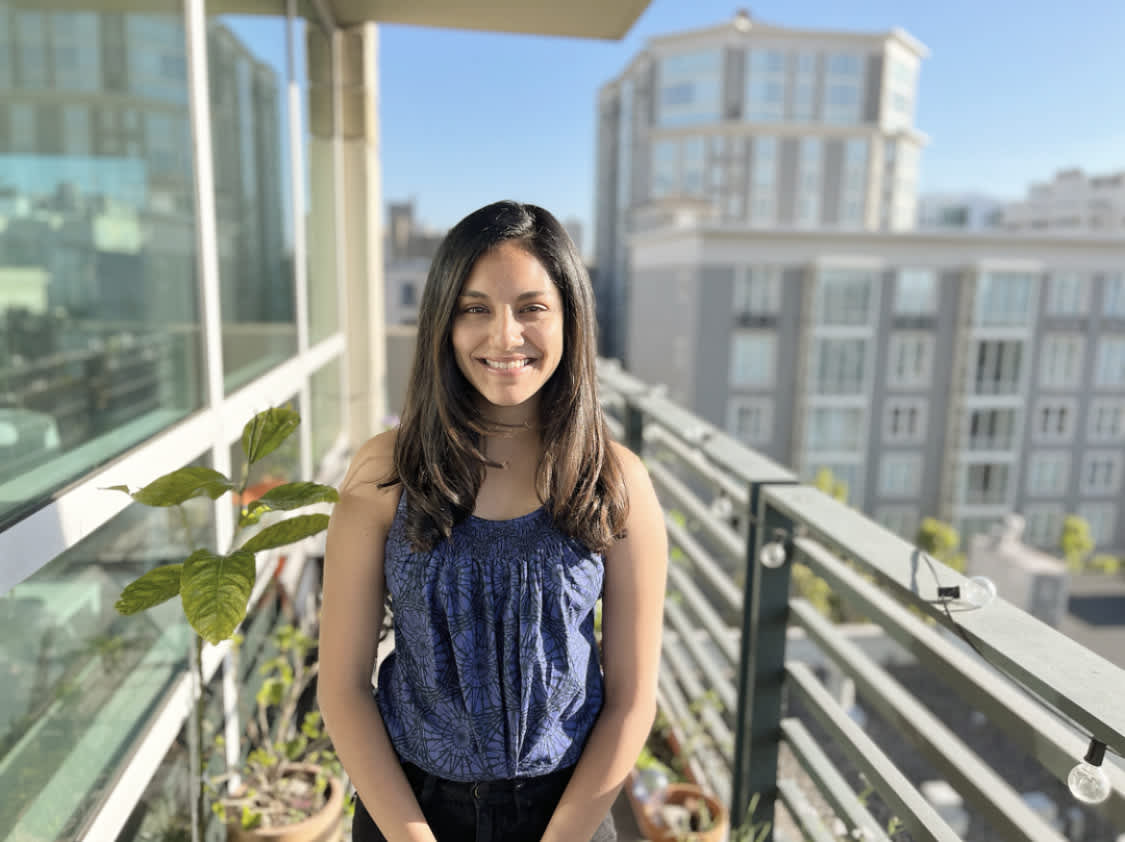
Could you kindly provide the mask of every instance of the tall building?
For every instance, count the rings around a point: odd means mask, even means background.
[[[420,225],[416,217],[413,200],[387,203],[388,225],[384,253],[387,290],[386,299],[386,317],[388,325],[416,325],[420,302],[431,262],[446,232],[431,229]]]
[[[1032,184],[1023,200],[1010,203],[1003,208],[1001,223],[1007,231],[1087,232],[1104,233],[1125,236],[1125,171],[1096,175],[1087,175],[1081,168],[1058,171],[1051,181]]]
[[[575,16],[543,0],[502,8],[423,0],[388,9],[334,0],[237,4],[214,1],[0,0],[0,683],[0,841],[123,842],[174,835],[180,828],[155,826],[184,812],[182,729],[192,689],[186,661],[191,639],[178,607],[171,602],[135,617],[120,617],[113,607],[126,583],[156,566],[182,560],[195,545],[226,551],[234,541],[236,516],[230,497],[191,499],[183,519],[135,503],[109,486],[137,487],[184,466],[206,466],[239,479],[242,425],[258,410],[287,404],[302,413],[299,430],[255,467],[254,480],[338,482],[354,448],[387,426],[387,369],[397,367],[386,342],[376,17],[396,23],[619,39],[646,3],[605,0]],[[203,672],[236,734],[240,689],[251,680],[269,630],[280,621],[280,599],[268,583],[283,581],[292,606],[305,607],[319,588],[316,560],[324,548],[312,541],[257,555],[259,575],[238,659],[226,658],[228,645],[203,647]],[[245,19],[225,17],[229,11],[255,12],[249,38]]]
[[[631,235],[632,282],[646,292],[631,301],[628,357],[636,377],[668,386],[669,396],[809,480],[825,467],[848,486],[850,503],[906,537],[913,537],[921,517],[934,516],[953,523],[965,536],[984,532],[1009,511],[1025,515],[1028,543],[1056,550],[1063,517],[1074,512],[1088,519],[1099,549],[1125,551],[1125,238],[922,232],[734,231],[720,222],[697,221],[690,225],[665,225]]]
[[[914,227],[918,160],[927,137],[913,127],[919,70],[927,48],[901,29],[875,33],[796,29],[757,21],[742,11],[723,25],[651,39],[619,76],[601,88],[598,101],[596,235],[600,319],[606,354],[627,357],[626,317],[631,292],[626,241],[638,212],[687,204],[708,206],[725,226],[752,229],[904,230]]]

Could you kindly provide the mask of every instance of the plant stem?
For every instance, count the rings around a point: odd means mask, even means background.
[[[192,842],[201,842],[204,804],[204,794],[202,770],[202,748],[201,729],[203,706],[201,652],[202,654],[202,640],[198,635],[193,633],[189,649],[189,668],[191,676],[191,699],[192,711],[188,718],[189,781],[192,789],[191,806],[191,820]]]

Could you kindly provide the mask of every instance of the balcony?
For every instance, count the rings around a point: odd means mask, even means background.
[[[600,368],[602,394],[614,435],[642,454],[664,506],[671,551],[658,702],[681,744],[692,746],[691,771],[729,805],[736,827],[757,793],[753,823],[773,822],[765,839],[826,841],[845,837],[872,840],[1114,842],[1125,829],[1125,671],[998,596],[976,608],[972,582],[858,512],[801,482],[788,470],[755,453],[610,362]],[[1086,754],[1093,738],[1108,747],[1103,766],[1113,789],[1108,800],[1094,808],[1082,805],[1067,789],[1067,776]],[[835,623],[800,594],[818,590],[834,608]]]

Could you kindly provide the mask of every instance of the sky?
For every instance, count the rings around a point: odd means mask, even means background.
[[[379,27],[379,105],[384,199],[414,199],[422,223],[446,228],[477,207],[502,197],[542,204],[560,218],[578,217],[585,225],[585,252],[592,252],[597,90],[617,75],[652,36],[719,24],[734,15],[739,0],[654,0],[622,41],[615,42],[459,31],[389,25]],[[753,18],[781,26],[876,31],[902,27],[931,50],[921,68],[915,125],[931,139],[921,156],[919,192],[979,192],[1005,198],[1021,197],[1030,182],[1048,179],[1056,170],[1076,166],[1095,173],[1125,168],[1125,76],[1120,60],[1125,42],[1125,3],[1120,0],[942,0],[761,0],[748,7]],[[256,35],[264,52],[275,39],[255,32],[257,25],[236,27],[253,49]]]

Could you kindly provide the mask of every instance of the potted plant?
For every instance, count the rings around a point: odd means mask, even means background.
[[[656,720],[644,747],[626,784],[626,791],[634,816],[643,835],[652,842],[718,842],[725,839],[730,826],[728,810],[714,794],[706,791],[691,770],[688,758],[692,747],[708,739],[696,722],[696,734],[681,745],[671,721],[659,711]]]
[[[277,485],[252,502],[245,497],[252,467],[283,444],[301,422],[298,414],[289,408],[273,408],[255,415],[244,427],[240,441],[245,460],[238,484],[212,468],[188,466],[157,478],[136,492],[123,485],[113,486],[140,504],[157,507],[178,507],[189,547],[195,544],[184,502],[204,495],[214,500],[231,491],[240,505],[240,514],[230,547],[224,552],[204,547],[195,548],[182,562],[155,567],[125,587],[115,607],[123,615],[135,614],[179,596],[185,618],[195,633],[189,652],[189,669],[194,681],[195,713],[188,717],[189,777],[194,795],[190,807],[193,842],[200,842],[204,803],[200,725],[203,717],[201,659],[203,641],[216,645],[231,638],[245,617],[256,577],[256,552],[285,546],[323,531],[328,525],[328,514],[296,515],[261,526],[263,517],[272,512],[292,511],[315,503],[334,502],[339,498],[334,488],[310,482],[291,482]],[[283,738],[284,723],[272,750],[285,753],[295,737]],[[267,681],[271,695],[278,686]],[[255,756],[266,761],[270,752]],[[301,733],[306,740],[320,739]]]
[[[311,636],[287,623],[277,628],[271,638],[278,654],[261,665],[259,672],[265,677],[255,696],[255,715],[246,725],[246,756],[239,768],[211,780],[214,813],[227,825],[229,841],[242,842],[270,839],[288,842],[325,842],[336,835],[344,805],[343,773],[318,711],[310,711],[299,717],[300,702],[317,675],[318,663],[308,658],[316,643]],[[234,779],[239,782],[232,790],[225,786]],[[223,748],[222,736],[215,740],[216,747]]]

